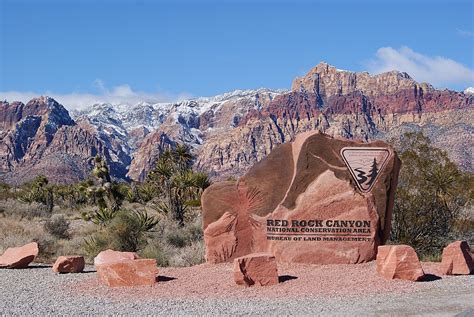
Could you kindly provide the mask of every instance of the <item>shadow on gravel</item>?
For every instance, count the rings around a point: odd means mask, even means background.
[[[161,276],[161,275],[156,278],[156,282],[166,282],[171,281],[176,279],[175,277]]]
[[[26,270],[29,269],[35,269],[48,268],[52,268],[52,265],[34,265],[32,266],[28,266],[24,268],[17,268],[20,269]]]
[[[279,283],[283,283],[287,281],[293,280],[298,278],[299,277],[288,275],[283,275],[278,277]]]
[[[425,274],[424,278],[420,281],[423,282],[430,282],[435,281],[441,279],[441,277],[433,274]]]

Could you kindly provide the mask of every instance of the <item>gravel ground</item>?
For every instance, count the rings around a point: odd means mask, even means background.
[[[437,277],[437,263],[422,263],[429,281],[416,283],[396,280],[388,281],[376,276],[374,262],[360,265],[278,265],[282,283],[276,286],[247,288],[234,285],[232,278],[232,266],[228,264],[212,265],[205,264],[189,268],[160,268],[159,281],[154,287],[108,288],[98,284],[93,267],[87,267],[85,274],[54,274],[49,266],[34,264],[29,269],[15,270],[0,269],[0,315],[108,315],[115,314],[138,315],[322,315],[388,315],[401,315],[474,316],[474,275]]]

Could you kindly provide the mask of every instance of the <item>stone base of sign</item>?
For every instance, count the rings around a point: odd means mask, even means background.
[[[96,265],[97,272],[102,283],[110,287],[137,286],[150,286],[155,285],[158,273],[157,263],[155,259],[138,259],[134,260],[128,260],[120,262],[102,264]]]
[[[215,182],[202,194],[203,226],[207,262],[212,263],[226,262],[251,253],[266,252],[273,254],[280,262],[326,264],[347,264],[367,262],[375,259],[378,246],[384,243],[390,233],[391,213],[400,163],[393,149],[384,142],[362,143],[332,138],[317,132],[299,134],[293,143],[286,143],[276,147],[267,157],[255,165],[238,181]]]
[[[4,267],[7,268],[25,268],[37,257],[39,252],[38,245],[36,242],[33,242],[20,247],[8,248],[4,253],[4,254],[0,256],[0,268]]]
[[[53,266],[52,270],[57,273],[78,273],[83,272],[85,265],[85,261],[83,256],[59,256]]]
[[[466,241],[455,241],[443,249],[441,266],[440,273],[444,275],[466,275],[474,273],[474,262],[472,256],[470,247]]]
[[[379,275],[387,279],[400,279],[414,281],[418,281],[424,278],[424,272],[415,250],[411,247],[407,245],[388,245],[384,246],[379,246],[376,260],[377,272]]]
[[[254,286],[254,285],[261,286],[266,286],[278,284],[278,273],[276,261],[273,255],[266,253],[255,253],[234,259],[234,279],[237,285]]]

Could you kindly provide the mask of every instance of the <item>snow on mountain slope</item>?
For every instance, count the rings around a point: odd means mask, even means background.
[[[176,124],[181,134],[181,140],[192,145],[201,144],[202,132],[199,123],[201,115],[213,116],[220,111],[223,104],[230,102],[236,102],[244,100],[253,104],[255,109],[260,109],[262,96],[271,99],[286,92],[285,90],[274,90],[262,88],[253,90],[238,90],[211,97],[202,97],[185,100],[175,103],[159,103],[153,104],[142,102],[134,105],[105,103],[92,105],[90,108],[80,111],[71,110],[72,117],[77,121],[87,120],[89,124],[93,125],[102,139],[113,138],[123,143],[123,150],[131,155],[136,146],[137,139],[128,137],[138,129],[144,129],[150,132],[158,130],[166,122],[168,127]]]

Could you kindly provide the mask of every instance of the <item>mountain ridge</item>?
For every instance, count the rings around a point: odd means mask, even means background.
[[[435,144],[449,151],[450,157],[465,170],[473,171],[472,163],[473,115],[474,95],[450,90],[438,90],[426,83],[418,83],[406,73],[394,71],[372,76],[366,72],[358,73],[340,70],[326,63],[319,63],[304,76],[295,78],[291,90],[274,90],[263,88],[251,90],[237,90],[216,96],[193,98],[174,103],[103,104],[95,104],[85,110],[69,112],[53,99],[45,96],[32,99],[26,104],[19,102],[0,102],[0,173],[3,181],[14,182],[27,181],[42,169],[48,172],[53,181],[64,181],[67,174],[72,182],[86,177],[92,165],[91,155],[103,155],[116,178],[142,181],[163,149],[179,142],[189,145],[196,156],[196,167],[208,172],[215,178],[238,176],[269,153],[276,145],[293,140],[297,133],[316,129],[333,136],[367,141],[395,137],[404,131],[425,131]]]

